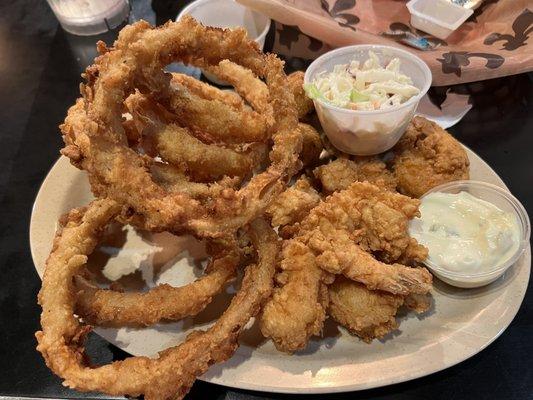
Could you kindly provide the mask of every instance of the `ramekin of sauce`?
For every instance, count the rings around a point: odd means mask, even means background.
[[[421,197],[420,217],[412,220],[409,227],[410,235],[429,249],[429,255],[424,264],[439,278],[450,285],[465,288],[470,288],[484,286],[496,280],[521,257],[529,243],[531,229],[528,215],[521,203],[506,190],[488,183],[468,180],[451,182],[434,188]]]

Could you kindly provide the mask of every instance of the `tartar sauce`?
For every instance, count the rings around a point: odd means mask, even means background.
[[[504,211],[492,204],[473,196],[467,192],[462,192],[458,194],[442,193],[437,192],[429,194],[423,198],[420,207],[421,217],[411,221],[410,228],[410,235],[429,249],[429,260],[441,268],[453,272],[472,274],[492,271],[501,265],[517,251],[520,241],[520,228],[516,215]]]

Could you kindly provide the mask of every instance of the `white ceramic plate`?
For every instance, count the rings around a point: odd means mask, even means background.
[[[401,318],[400,329],[381,341],[366,344],[330,323],[326,324],[324,339],[313,339],[305,351],[292,356],[277,352],[271,343],[263,339],[254,324],[243,334],[240,348],[228,362],[213,367],[199,379],[231,387],[276,392],[305,393],[320,393],[358,390],[402,382],[443,370],[468,358],[482,350],[498,337],[512,321],[524,297],[530,273],[531,255],[529,248],[522,258],[497,281],[483,288],[466,290],[457,289],[436,280],[434,290],[434,308],[423,319],[410,315]],[[141,237],[130,228],[105,240],[105,244],[93,258],[93,263],[100,264],[107,260],[109,274],[141,265],[141,272],[133,275],[144,280],[149,286],[163,282],[179,285],[194,279],[199,270],[183,266],[201,255],[202,249],[191,238],[176,238],[167,234],[157,234]],[[51,246],[58,217],[71,208],[85,204],[92,198],[85,173],[72,167],[66,158],[60,158],[45,179],[34,204],[30,229],[31,250],[37,271],[41,275]],[[130,354],[153,356],[160,350],[179,343],[191,328],[207,326],[227,303],[230,293],[223,293],[203,312],[194,318],[146,329],[96,329],[96,332]],[[468,150],[468,155],[471,161],[471,178],[506,187],[495,172],[475,154]],[[154,276],[152,266],[156,266],[159,272]]]

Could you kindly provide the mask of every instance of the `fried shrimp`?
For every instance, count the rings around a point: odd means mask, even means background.
[[[332,277],[321,269],[316,262],[315,254],[304,244],[296,240],[287,240],[283,244],[280,267],[281,271],[276,279],[278,285],[274,290],[272,297],[264,306],[260,322],[261,331],[264,336],[270,338],[278,350],[290,353],[304,348],[307,344],[309,337],[320,334],[326,315],[326,309],[328,302],[326,285],[332,281]]]
[[[310,336],[320,332],[324,321],[327,296],[321,293],[331,281],[331,276],[341,274],[350,279],[364,284],[369,289],[385,291],[397,295],[407,295],[411,293],[426,294],[431,288],[432,276],[425,268],[412,268],[398,263],[389,265],[376,260],[372,255],[364,250],[358,243],[367,233],[363,221],[364,206],[381,203],[398,211],[410,218],[418,214],[418,201],[405,196],[387,191],[370,184],[355,182],[345,190],[333,194],[316,206],[297,226],[295,237],[283,242],[283,247],[280,266],[281,270],[278,279],[279,287],[275,289],[272,299],[266,304],[261,320],[261,328],[264,335],[271,338],[278,349],[287,352],[291,352],[304,348]]]

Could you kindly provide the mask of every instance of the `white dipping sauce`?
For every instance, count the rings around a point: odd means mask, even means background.
[[[520,241],[520,228],[516,215],[504,211],[492,204],[473,196],[467,192],[456,194],[434,192],[429,194],[423,198],[420,207],[421,217],[411,221],[410,228],[410,235],[429,249],[429,260],[438,266],[449,271],[470,274],[492,271],[504,263],[517,251]]]

